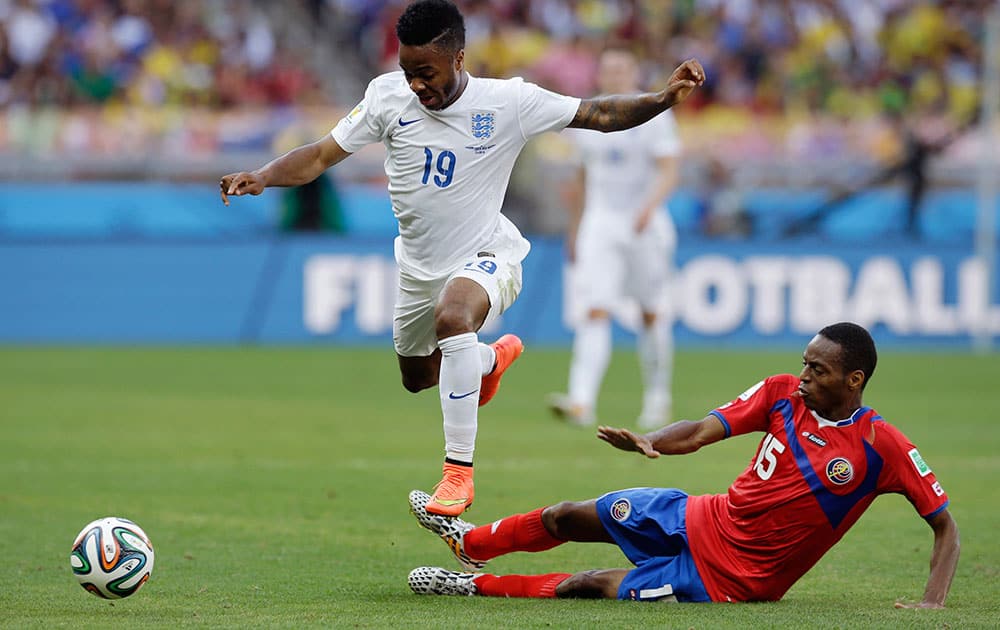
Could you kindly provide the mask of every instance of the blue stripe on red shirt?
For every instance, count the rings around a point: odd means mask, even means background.
[[[829,491],[819,478],[798,438],[793,419],[791,403],[789,399],[785,398],[776,402],[772,409],[781,413],[784,420],[785,435],[799,469],[834,529],[838,527],[853,507],[862,499],[874,491],[883,465],[883,460],[868,443],[864,442],[867,467],[865,478],[853,491],[845,495],[837,495]],[[855,415],[846,424],[853,423]]]

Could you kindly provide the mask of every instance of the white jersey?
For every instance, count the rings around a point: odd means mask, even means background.
[[[676,122],[672,112],[668,110],[639,126],[613,133],[601,133],[588,130],[572,130],[571,138],[578,149],[580,164],[585,170],[585,214],[610,213],[619,219],[632,218],[648,200],[651,187],[658,170],[656,160],[662,157],[678,156],[682,152]]]
[[[530,246],[515,227],[500,211],[514,163],[527,140],[543,132],[561,130],[573,120],[581,99],[555,94],[518,78],[504,80],[469,77],[466,88],[459,98],[445,109],[435,111],[424,108],[409,87],[400,70],[377,77],[370,82],[363,101],[330,132],[344,151],[353,152],[380,140],[387,148],[385,171],[389,180],[388,188],[400,235],[396,240],[396,258],[401,270],[418,279],[430,279],[448,275],[459,265],[492,246],[512,248],[524,258]]]

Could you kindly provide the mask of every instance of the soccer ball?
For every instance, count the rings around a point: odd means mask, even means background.
[[[115,517],[107,517],[90,522],[82,529],[74,541],[70,557],[70,563],[75,576],[83,588],[97,596],[108,599],[117,599],[127,597],[135,593],[150,577],[154,564],[154,552],[148,536],[138,525],[127,519]]]

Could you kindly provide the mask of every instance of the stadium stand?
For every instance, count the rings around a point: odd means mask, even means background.
[[[718,161],[730,174],[725,184],[747,220],[727,236],[782,238],[782,225],[807,215],[839,190],[861,189],[832,205],[817,226],[822,237],[838,240],[906,233],[909,228],[904,194],[897,179],[865,187],[868,176],[906,160],[914,136],[926,144],[948,137],[925,166],[930,183],[911,234],[939,242],[970,239],[975,202],[970,189],[980,141],[966,128],[977,110],[983,16],[988,1],[920,3],[831,0],[692,0],[670,3],[653,0],[460,0],[468,25],[468,66],[474,74],[505,76],[518,74],[552,88],[585,96],[592,91],[595,52],[609,39],[628,42],[642,55],[646,78],[655,86],[678,59],[694,55],[704,63],[710,80],[679,113],[687,154],[681,189],[671,206],[681,232],[714,234],[713,205],[705,200],[707,162]],[[298,0],[286,3],[242,0],[0,0],[0,179],[8,181],[101,180],[102,184],[73,183],[74,203],[58,209],[50,196],[24,206],[31,194],[8,183],[0,207],[0,232],[6,239],[22,234],[206,234],[256,231],[276,224],[280,200],[267,198],[238,220],[197,198],[197,185],[324,133],[359,98],[367,77],[396,67],[393,24],[404,2],[397,0]],[[563,170],[564,150],[555,136],[537,144],[515,175],[507,210],[530,232],[559,232],[559,202],[539,183],[538,172],[557,177]],[[375,146],[337,168],[348,231],[377,234],[395,229],[385,210],[380,153]],[[118,204],[119,191],[149,180],[191,183],[192,188],[145,183],[144,204]]]

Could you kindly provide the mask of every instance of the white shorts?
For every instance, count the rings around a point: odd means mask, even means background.
[[[394,309],[393,336],[395,350],[400,356],[411,357],[430,356],[438,347],[434,318],[434,312],[443,289],[453,278],[469,278],[484,288],[489,298],[490,306],[483,328],[487,327],[514,303],[522,288],[522,266],[523,253],[510,251],[481,252],[447,277],[429,280],[419,280],[400,271],[397,297]]]
[[[585,213],[577,237],[574,287],[580,306],[588,310],[597,309],[613,311],[627,298],[635,299],[642,311],[658,312],[662,310],[672,274],[676,234],[670,221],[661,213],[656,213],[644,231],[636,235],[631,218],[626,219],[611,213],[596,213],[589,215]]]

